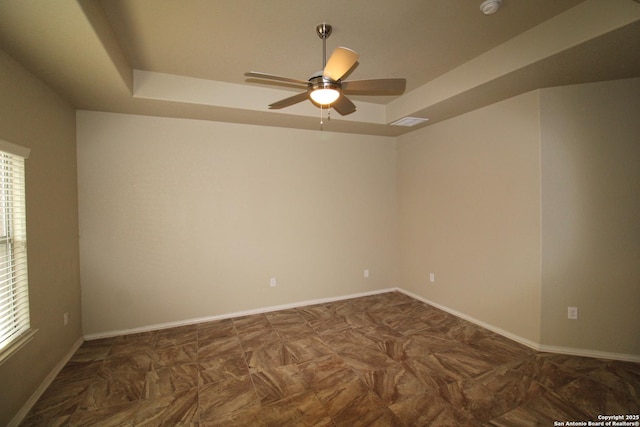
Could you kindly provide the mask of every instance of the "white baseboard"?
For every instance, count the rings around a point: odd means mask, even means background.
[[[578,349],[567,347],[544,345],[539,345],[539,351],[553,353],[568,355],[587,357],[602,359],[623,361],[640,363],[640,356],[638,355],[620,353],[604,352],[595,350],[583,349]]]
[[[535,350],[539,350],[539,343],[522,337],[505,330],[484,322],[440,304],[436,303],[418,295],[402,289],[398,288],[398,291],[413,298],[444,311],[457,317],[468,321],[491,331],[524,345]]]
[[[150,325],[142,327],[122,330],[118,330],[85,335],[84,339],[88,341],[98,339],[119,336],[165,329],[207,322],[270,312],[312,305],[345,300],[396,291],[397,287],[378,290],[335,297],[301,301],[287,304],[267,307],[243,311],[227,313],[219,315],[188,319],[183,321],[172,322]]]
[[[489,324],[457,311],[429,300],[413,293],[397,287],[396,290],[406,295],[442,310],[457,317],[461,318],[505,337],[533,349],[537,351],[577,356],[597,358],[602,359],[626,361],[640,363],[640,355],[606,352],[594,350],[545,345],[522,337],[500,328],[493,325]]]
[[[56,365],[19,411],[9,423],[7,427],[17,427],[24,419],[28,413],[49,386],[82,344],[84,342],[84,338],[80,337],[74,344],[67,353]]]
[[[111,331],[85,335],[84,339],[88,341],[103,338],[153,331],[206,322],[239,317],[319,304],[350,299],[383,293],[397,291],[465,320],[503,336],[537,351],[579,356],[623,361],[640,362],[640,356],[636,355],[606,352],[584,349],[544,345],[482,321],[450,308],[434,302],[404,289],[397,287],[335,297],[301,301],[288,304],[266,307],[250,310],[227,313],[219,315],[188,319],[183,321],[155,324],[137,328]]]

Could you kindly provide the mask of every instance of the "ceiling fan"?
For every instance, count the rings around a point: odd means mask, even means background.
[[[307,81],[258,72],[251,71],[243,75],[250,77],[287,83],[301,88],[306,88],[306,91],[270,104],[269,109],[281,109],[309,99],[318,106],[326,108],[334,108],[340,115],[346,115],[355,112],[356,106],[344,95],[348,94],[359,95],[398,95],[404,92],[406,85],[406,79],[402,78],[377,79],[345,81],[340,80],[357,64],[359,54],[347,47],[337,47],[327,62],[326,55],[326,39],[332,34],[332,26],[324,23],[316,27],[317,34],[323,41],[323,70],[313,74]]]

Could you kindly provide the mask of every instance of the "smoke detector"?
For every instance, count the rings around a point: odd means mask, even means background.
[[[480,6],[480,9],[484,15],[491,15],[497,12],[502,5],[502,0],[485,0]]]

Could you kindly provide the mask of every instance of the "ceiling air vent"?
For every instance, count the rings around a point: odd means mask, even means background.
[[[429,119],[427,118],[409,117],[405,117],[390,123],[390,125],[397,126],[405,126],[409,127],[417,125],[423,123],[427,122]]]

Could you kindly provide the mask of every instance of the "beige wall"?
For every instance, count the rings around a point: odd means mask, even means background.
[[[640,355],[640,194],[640,78],[610,82],[546,89],[541,92],[542,174],[542,342],[547,345]],[[567,306],[579,307],[579,320],[567,320]]]
[[[640,78],[534,91],[460,116],[398,138],[399,268],[400,286],[423,298],[547,350],[627,358],[640,356],[640,312],[636,306],[640,298],[640,186],[640,109]],[[567,320],[567,306],[579,307],[579,320]],[[432,271],[436,278],[435,284],[428,281]]]
[[[0,366],[0,425],[7,425],[52,370],[67,354],[82,335],[80,305],[77,194],[75,140],[75,110],[0,50],[0,139],[32,149],[30,156],[26,161],[26,181],[28,260],[31,318],[31,327],[39,329],[33,340]],[[63,312],[69,312],[69,326],[63,326]]]
[[[540,336],[539,318],[540,308],[540,152],[538,92],[531,92],[434,125],[398,138],[398,189],[400,236],[399,240],[400,258],[399,266],[401,287],[428,300],[524,339],[538,343]],[[429,273],[435,273],[435,283],[429,281]]]
[[[84,333],[100,334],[298,302],[353,294],[396,286],[396,215],[395,138],[351,135],[335,133],[80,111],[77,115],[78,143],[81,268]],[[276,277],[277,287],[269,287],[269,278]],[[363,269],[370,269],[370,278],[363,278]]]

